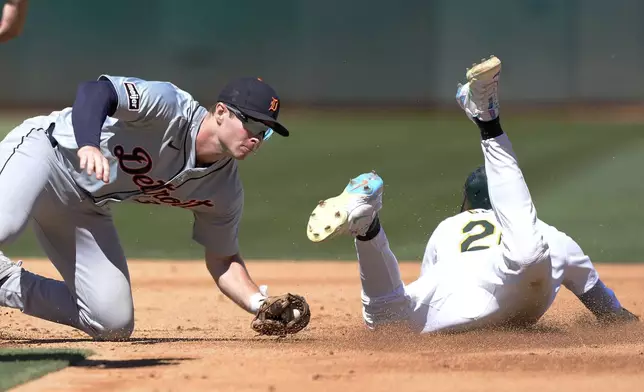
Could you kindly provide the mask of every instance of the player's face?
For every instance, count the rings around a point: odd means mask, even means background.
[[[257,151],[261,146],[263,141],[270,137],[272,130],[269,126],[258,121],[249,118],[234,108],[226,107],[233,115],[231,116],[227,115],[223,133],[220,138],[221,141],[230,154],[237,159],[245,159],[248,155]]]

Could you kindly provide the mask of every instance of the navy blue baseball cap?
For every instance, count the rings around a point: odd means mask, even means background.
[[[279,97],[274,89],[260,78],[254,77],[245,77],[233,80],[223,87],[219,95],[218,101],[232,106],[249,118],[263,122],[271,126],[274,132],[286,137],[289,136],[289,131],[278,120],[281,103]]]

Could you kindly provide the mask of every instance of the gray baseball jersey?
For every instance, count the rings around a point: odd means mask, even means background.
[[[236,161],[231,158],[223,159],[207,167],[196,167],[196,154],[195,143],[198,130],[207,112],[191,95],[169,82],[153,82],[135,78],[103,75],[98,79],[109,80],[117,90],[118,106],[113,116],[107,118],[102,128],[100,149],[110,164],[110,178],[107,184],[80,169],[77,154],[77,146],[72,125],[72,112],[70,107],[50,115],[56,126],[53,135],[57,141],[65,165],[77,184],[100,206],[109,202],[132,201],[140,203],[165,205],[193,210],[195,218],[193,236],[194,240],[218,254],[230,255],[238,252],[237,232],[243,206],[243,189],[238,174]]]
[[[30,219],[39,243],[63,278],[62,282],[9,266],[0,251],[0,267],[5,266],[0,285],[0,305],[19,309],[26,314],[75,327],[99,339],[128,338],[134,327],[133,304],[127,261],[107,206],[109,202],[129,201],[186,208],[194,213],[193,239],[218,255],[232,255],[238,252],[237,232],[243,206],[243,191],[234,158],[225,158],[207,167],[196,167],[195,139],[207,111],[187,93],[170,83],[103,75],[102,79],[110,80],[118,94],[118,107],[113,116],[106,119],[102,127],[100,147],[110,164],[110,178],[107,184],[80,170],[71,108],[28,119],[13,129],[0,143],[0,204],[0,245],[15,240]],[[31,177],[24,181],[25,172]]]

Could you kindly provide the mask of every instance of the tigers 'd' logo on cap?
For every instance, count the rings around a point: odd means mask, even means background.
[[[277,98],[273,97],[272,96],[271,102],[269,107],[269,111],[276,112],[278,108],[279,104],[279,100]]]

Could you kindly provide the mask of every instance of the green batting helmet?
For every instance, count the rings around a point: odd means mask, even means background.
[[[492,208],[489,197],[487,179],[484,165],[477,168],[468,176],[464,186],[464,201],[460,211],[463,211],[466,199],[472,209],[480,208],[485,209],[490,209]]]

